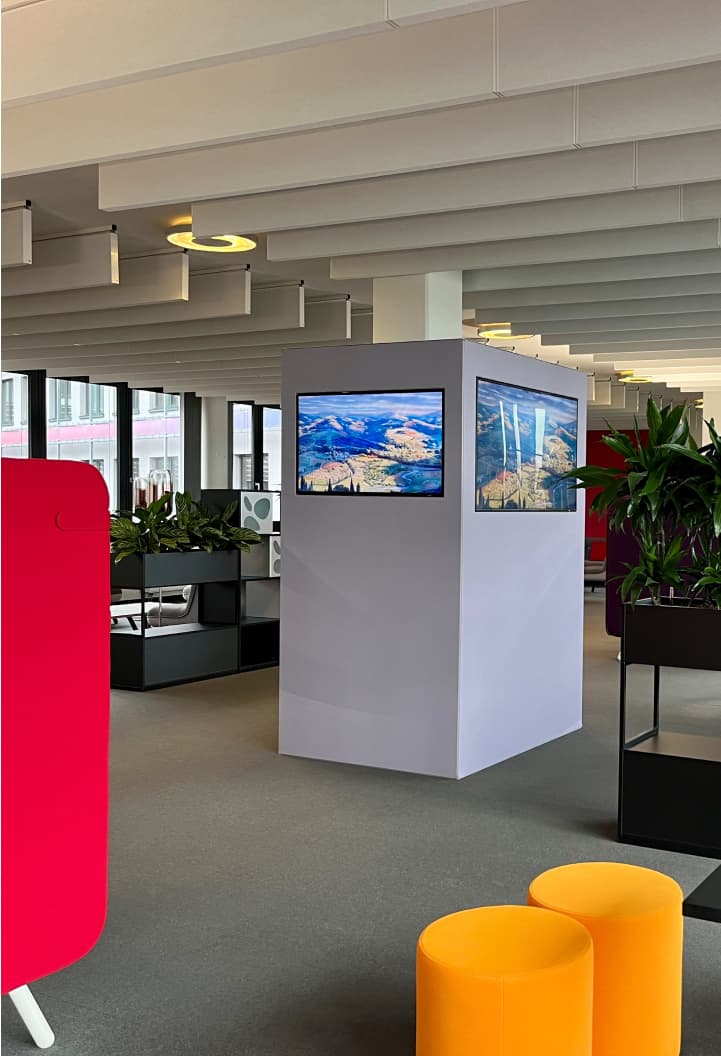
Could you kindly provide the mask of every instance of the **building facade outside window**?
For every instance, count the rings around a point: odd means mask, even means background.
[[[250,404],[233,403],[233,462],[232,487],[244,490],[253,490],[254,485],[253,474],[252,429],[252,408]]]
[[[46,383],[48,428],[47,433],[47,458],[78,461],[94,465],[102,475],[108,488],[111,510],[116,510],[118,501],[116,391],[113,386],[91,385],[85,382],[49,378]]]
[[[263,446],[264,454],[263,465],[264,475],[268,479],[264,482],[264,486],[273,491],[281,491],[281,408],[263,407]]]
[[[74,382],[64,379],[50,379],[54,380],[57,386],[57,397],[56,401],[57,409],[57,418],[58,422],[68,422],[72,420],[72,414],[73,394],[75,394],[78,402],[87,404],[87,391],[83,391],[81,397],[80,388],[86,390],[90,387],[86,383],[80,382]]]
[[[14,397],[15,379],[9,378],[2,379],[2,426],[5,428],[11,427],[14,423],[15,416],[14,413]]]
[[[102,418],[105,413],[105,399],[106,387],[98,384],[92,384],[89,386],[90,394],[90,414],[91,418]]]
[[[2,372],[2,415],[1,448],[3,457],[18,457],[25,458],[29,456],[28,402],[28,380],[26,375],[9,372]]]
[[[182,490],[181,427],[181,417],[180,398],[176,395],[143,390],[133,390],[132,403],[132,476],[147,478],[153,469],[167,470],[171,476],[171,487],[173,491]]]

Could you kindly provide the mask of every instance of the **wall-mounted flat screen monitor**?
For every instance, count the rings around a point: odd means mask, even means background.
[[[442,496],[444,481],[444,390],[408,391],[302,394],[297,396],[297,493],[302,494],[427,496]]]
[[[576,511],[576,494],[572,480],[562,480],[562,474],[577,467],[578,401],[574,398],[479,378],[476,383],[476,428],[475,507],[477,511]]]

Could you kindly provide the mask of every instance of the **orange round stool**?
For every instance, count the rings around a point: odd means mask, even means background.
[[[568,917],[523,906],[501,906],[466,910],[441,918],[424,929],[417,947],[417,1005],[416,1056],[542,1056],[591,1056],[593,954],[591,937],[586,929]]]
[[[674,880],[654,870],[618,863],[591,862],[559,867],[541,874],[529,886],[529,904],[563,913],[584,925],[592,935],[594,947],[594,985],[593,1056],[679,1056],[681,1039],[682,949],[683,945],[682,890]]]

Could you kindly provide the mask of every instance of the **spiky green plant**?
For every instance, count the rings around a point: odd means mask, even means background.
[[[651,397],[647,405],[647,438],[643,439],[636,419],[632,437],[612,427],[602,441],[624,459],[621,467],[583,466],[564,475],[577,478],[576,488],[599,488],[590,505],[592,512],[607,514],[610,527],[616,531],[628,530],[639,542],[639,561],[629,568],[621,586],[621,596],[635,604],[644,590],[655,605],[672,590],[715,607],[721,607],[721,558],[718,551],[721,534],[721,442],[712,422],[707,423],[712,443],[700,449],[689,431],[685,405],[658,407]]]

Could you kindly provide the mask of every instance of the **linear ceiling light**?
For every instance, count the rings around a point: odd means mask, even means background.
[[[196,238],[190,229],[169,232],[166,237],[169,243],[182,248],[207,252],[228,253],[246,252],[256,248],[257,242],[251,238],[234,234],[225,234],[200,238]]]

